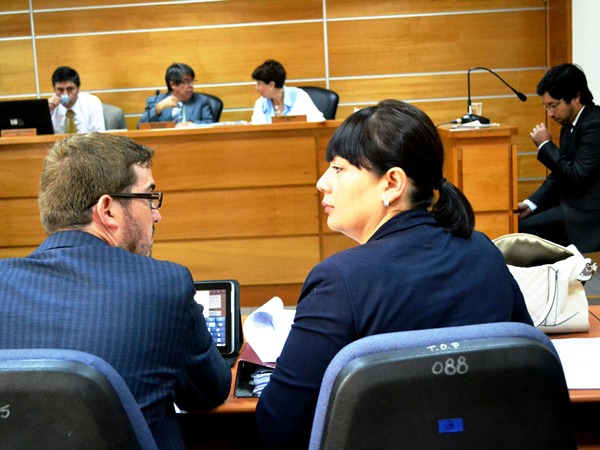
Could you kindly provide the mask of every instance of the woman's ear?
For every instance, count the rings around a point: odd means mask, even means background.
[[[384,176],[386,184],[384,194],[391,204],[403,198],[408,188],[408,178],[404,170],[398,167],[391,167]]]

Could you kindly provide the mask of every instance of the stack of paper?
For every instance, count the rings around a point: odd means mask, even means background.
[[[558,353],[562,363],[568,388],[571,389],[600,389],[600,338],[572,338],[570,339],[554,339],[552,342]]]

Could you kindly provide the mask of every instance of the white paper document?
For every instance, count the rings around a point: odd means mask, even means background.
[[[294,320],[295,310],[284,309],[283,301],[278,297],[273,298],[249,315],[244,322],[243,331],[245,339],[263,362],[275,362],[282,350]]]
[[[555,339],[552,341],[560,357],[563,367],[568,388],[571,389],[600,389],[600,338],[571,338],[569,339]]]

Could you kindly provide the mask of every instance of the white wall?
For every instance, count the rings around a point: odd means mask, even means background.
[[[593,95],[596,104],[600,104],[600,1],[596,0],[572,0],[572,21],[573,63],[579,65],[584,71],[588,80],[588,84]]]

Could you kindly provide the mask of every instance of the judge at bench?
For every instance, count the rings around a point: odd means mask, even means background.
[[[262,392],[256,411],[258,428],[267,446],[272,449],[307,448],[320,385],[326,368],[337,353],[348,344],[363,337],[383,333],[507,321],[514,321],[532,324],[519,287],[510,273],[500,252],[486,235],[474,230],[474,215],[470,204],[460,191],[443,177],[444,149],[436,128],[428,116],[414,106],[395,100],[386,100],[375,106],[365,108],[349,116],[335,132],[328,145],[326,157],[330,165],[317,184],[329,228],[342,233],[362,245],[332,255],[314,267],[305,281],[299,298],[294,322],[271,379]]]
[[[97,131],[105,131],[105,126],[102,103],[99,98],[89,93],[80,91],[80,76],[73,68],[65,66],[61,66],[54,71],[51,78],[52,84],[55,92],[53,96],[48,99],[52,122],[55,134],[92,132]]]
[[[284,116],[305,115],[308,122],[318,122],[326,120],[321,111],[317,108],[308,94],[300,88],[285,86],[286,72],[283,66],[276,60],[267,60],[253,71],[252,77],[256,82],[255,90],[262,96],[256,100],[251,121],[252,124],[270,124],[274,116]]]
[[[544,123],[535,126],[529,135],[538,149],[537,158],[550,172],[541,187],[527,199],[519,204],[519,231],[536,235],[562,245],[574,244],[581,253],[600,251],[600,106],[594,104],[593,96],[588,87],[586,76],[580,68],[572,64],[562,64],[549,69],[536,88],[548,117],[561,125],[559,148],[552,141],[552,137]]]
[[[205,124],[213,122],[213,117],[208,100],[205,96],[194,92],[195,72],[189,65],[181,63],[174,63],[167,68],[165,77],[167,92],[149,97],[146,102],[145,110],[138,124],[149,122],[174,122],[176,127],[187,126],[191,124]]]

